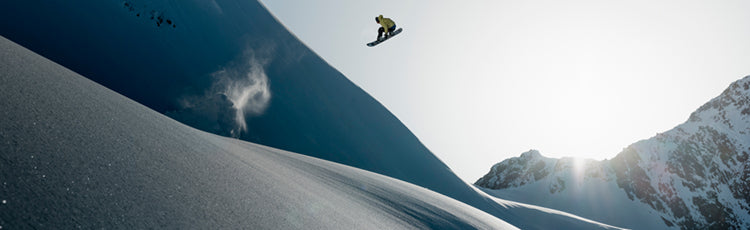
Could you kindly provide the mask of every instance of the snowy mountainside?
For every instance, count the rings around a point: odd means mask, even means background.
[[[70,1],[53,0],[29,0],[25,1],[0,1],[0,22],[1,35],[61,65],[156,111],[198,129],[339,163],[402,180],[447,196],[474,207],[518,227],[526,229],[546,229],[552,226],[573,229],[613,228],[607,225],[531,206],[509,205],[486,196],[461,180],[441,161],[436,157],[387,109],[309,49],[273,17],[259,2],[252,0],[93,0]]]
[[[186,126],[99,85],[0,36],[0,114],[3,119],[0,125],[0,229],[100,229],[104,228],[133,229],[165,228],[188,229],[511,229],[515,227],[480,210],[435,192],[399,180],[347,166],[294,153],[211,134]]]
[[[690,115],[689,120],[668,131],[630,145],[611,160],[584,162],[568,158],[554,159],[542,157],[536,150],[494,165],[489,173],[477,181],[475,185],[490,193],[503,198],[562,210],[595,220],[630,228],[658,228],[675,227],[691,229],[717,228],[721,229],[734,228],[745,229],[750,228],[750,161],[748,161],[750,149],[750,75],[733,83],[720,95],[702,106]],[[529,197],[520,194],[534,194]]]

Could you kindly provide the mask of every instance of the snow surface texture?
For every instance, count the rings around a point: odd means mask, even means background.
[[[625,227],[641,229],[676,228],[699,229],[713,228],[722,229],[750,229],[750,160],[750,80],[749,76],[731,84],[721,95],[713,99],[691,114],[689,120],[673,129],[629,146],[613,159],[599,162],[566,158],[558,159],[545,158],[535,150],[494,165],[489,173],[474,184],[499,197],[561,210],[599,221]]]
[[[470,206],[426,189],[391,178],[343,165],[207,133],[185,126],[153,111],[0,37],[0,106],[3,119],[0,125],[0,225],[5,229],[40,228],[55,229],[81,228],[85,229],[106,228],[140,229],[149,228],[209,229],[369,229],[444,228],[516,229],[511,225]]]
[[[437,158],[388,110],[310,50],[285,28],[258,1],[240,0],[83,0],[74,2],[58,0],[30,0],[26,1],[0,1],[0,21],[14,23],[0,23],[0,34],[39,54],[150,108],[194,127],[217,134],[236,137],[264,145],[348,165],[395,178],[435,191],[475,207],[516,226],[527,229],[556,227],[574,229],[606,228],[610,226],[532,206],[515,205],[491,198],[462,181],[442,162]]]

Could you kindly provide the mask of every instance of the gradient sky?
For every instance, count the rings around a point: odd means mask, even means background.
[[[260,0],[286,27],[324,59],[388,108],[431,150],[463,179],[472,183],[489,171],[491,165],[534,148],[549,157],[580,157],[600,160],[612,158],[630,144],[670,129],[687,120],[691,112],[718,95],[732,82],[750,74],[750,1],[740,0],[705,1],[685,0],[654,1],[638,0],[621,1],[603,0],[482,0],[448,1],[388,0],[374,1],[340,0]],[[375,48],[365,47],[366,43],[375,39],[378,26],[373,19],[379,14],[392,18],[405,32]]]

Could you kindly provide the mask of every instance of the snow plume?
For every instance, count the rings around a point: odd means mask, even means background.
[[[254,51],[250,50],[245,52],[240,61],[233,62],[211,74],[213,85],[202,96],[184,96],[180,102],[181,110],[169,112],[166,115],[186,124],[199,129],[221,135],[239,138],[241,133],[247,130],[246,118],[261,115],[268,106],[271,98],[270,84],[264,68],[270,62],[270,58],[258,58]]]
[[[216,80],[214,88],[218,88],[233,104],[235,111],[235,122],[239,125],[240,131],[247,131],[246,117],[261,115],[267,107],[271,98],[270,86],[269,81],[264,69],[269,60],[256,58],[255,53],[249,52],[248,57],[245,62],[235,67],[225,68],[211,74]]]

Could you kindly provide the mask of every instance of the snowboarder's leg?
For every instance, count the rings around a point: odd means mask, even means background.
[[[383,28],[381,26],[378,30],[378,33],[377,40],[381,40],[382,37],[384,32],[385,32]]]
[[[396,25],[393,26],[389,28],[388,27],[388,32],[386,36],[387,37],[393,36],[392,35],[392,34],[396,29]]]

